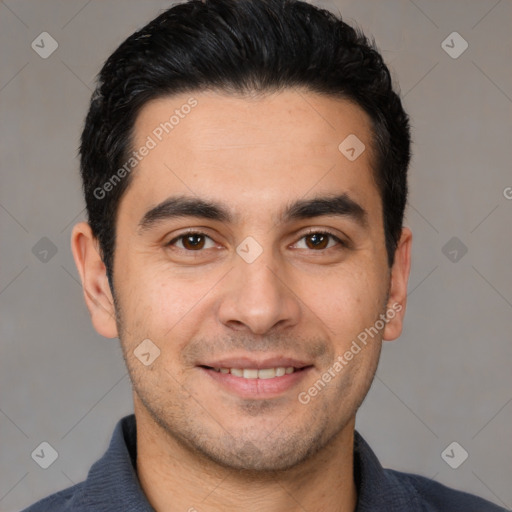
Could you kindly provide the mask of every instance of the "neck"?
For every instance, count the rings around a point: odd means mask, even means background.
[[[255,471],[245,472],[223,467],[185,447],[156,424],[146,411],[136,407],[135,412],[137,420],[137,471],[139,480],[148,500],[156,512],[186,511],[191,512],[227,512],[243,510],[249,512],[265,510],[271,512],[289,512],[329,510],[339,512],[354,512],[357,500],[357,494],[353,474],[353,447],[355,418],[317,454],[295,467],[285,471],[266,473]]]

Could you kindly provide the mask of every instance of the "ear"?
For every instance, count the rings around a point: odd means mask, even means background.
[[[396,339],[401,335],[406,307],[407,297],[407,288],[410,271],[412,236],[411,230],[407,227],[403,227],[400,239],[397,245],[395,252],[394,262],[391,271],[391,277],[388,302],[387,306],[388,320],[383,333],[383,339],[389,341]]]
[[[99,244],[87,222],[80,222],[73,227],[71,238],[71,248],[76,266],[79,272],[84,292],[84,297],[94,328],[99,334],[108,338],[118,337],[114,304],[106,273],[106,268],[100,256]]]

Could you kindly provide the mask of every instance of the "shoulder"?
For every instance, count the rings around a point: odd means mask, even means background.
[[[504,512],[508,510],[474,495],[450,488],[426,477],[411,473],[407,473],[382,467],[377,457],[368,444],[358,432],[354,430],[354,470],[359,493],[359,505],[358,512],[382,511],[435,512]]]
[[[81,497],[83,493],[84,483],[80,483],[49,496],[35,503],[20,512],[65,512],[72,511],[77,512],[81,510]]]
[[[453,489],[425,477],[418,475],[409,473],[405,473],[389,469],[384,470],[391,476],[392,474],[399,481],[413,488],[416,492],[421,503],[427,512],[505,512],[508,510],[479,497],[469,493]]]
[[[149,510],[143,493],[139,485],[134,467],[136,456],[136,426],[134,414],[121,418],[116,425],[108,447],[103,456],[92,465],[85,480],[81,482],[49,496],[35,503],[21,512],[108,512],[129,510],[131,504],[135,503],[133,510]]]

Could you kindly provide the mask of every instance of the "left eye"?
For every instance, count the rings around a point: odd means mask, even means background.
[[[298,247],[303,248],[317,250],[322,250],[330,248],[337,244],[343,246],[345,245],[341,239],[330,233],[326,232],[313,232],[305,235],[301,238],[299,242],[305,240],[306,247]]]

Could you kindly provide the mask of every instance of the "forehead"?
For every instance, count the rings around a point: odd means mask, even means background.
[[[361,108],[349,101],[298,90],[288,90],[259,97],[238,97],[216,92],[182,94],[150,101],[141,109],[134,126],[132,149],[142,153],[133,173],[132,181],[121,202],[118,217],[126,214],[135,222],[149,206],[157,204],[170,195],[198,197],[227,205],[234,219],[244,219],[257,211],[261,219],[266,213],[274,219],[284,205],[301,197],[346,193],[359,202],[367,203],[367,209],[379,217],[380,199],[373,177],[372,131],[370,119]]]

